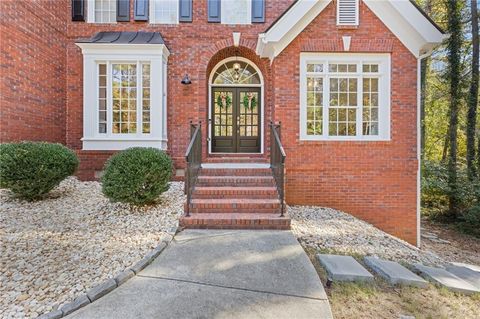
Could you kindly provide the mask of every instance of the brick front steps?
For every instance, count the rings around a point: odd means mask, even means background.
[[[209,159],[208,163],[203,164],[192,198],[189,217],[182,216],[180,220],[180,226],[187,228],[232,229],[290,229],[290,217],[280,217],[281,205],[273,176],[268,164],[258,158],[241,158],[245,161],[237,162],[228,162],[216,163]]]

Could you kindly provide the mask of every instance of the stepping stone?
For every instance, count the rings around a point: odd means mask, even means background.
[[[423,279],[412,272],[403,266],[396,262],[384,260],[370,256],[364,258],[365,263],[375,272],[384,278],[389,282],[393,284],[406,285],[424,288],[428,286],[428,282]]]
[[[317,258],[322,265],[326,270],[329,278],[334,281],[355,281],[370,282],[374,280],[373,275],[369,272],[351,256],[330,255],[326,254],[318,254]]]
[[[447,265],[446,270],[460,278],[466,281],[480,290],[480,272],[475,271],[467,267],[450,264],[451,265]]]
[[[414,264],[414,268],[418,271],[425,277],[431,281],[444,286],[450,290],[467,294],[477,293],[480,292],[480,289],[477,289],[476,287],[460,278],[444,269],[425,266],[420,264]]]
[[[457,266],[467,268],[473,271],[480,272],[480,266],[473,265],[464,263],[453,262],[450,264]]]

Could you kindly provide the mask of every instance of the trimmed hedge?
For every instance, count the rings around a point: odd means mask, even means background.
[[[114,155],[107,161],[102,179],[102,191],[111,201],[127,203],[137,205],[143,205],[153,203],[158,197],[162,193],[168,189],[173,167],[170,157],[164,152],[155,148],[147,148],[135,147],[120,152]]]
[[[60,144],[56,144],[43,142],[22,142],[20,143],[8,143],[0,145],[0,187],[9,189],[18,197],[28,200],[35,200],[40,199],[55,187],[63,180],[74,173],[78,166],[79,162],[75,153],[71,150]]]

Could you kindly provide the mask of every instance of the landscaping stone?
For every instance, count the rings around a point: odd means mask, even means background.
[[[36,319],[58,319],[63,317],[63,312],[60,310],[56,310],[40,316]]]
[[[465,267],[461,266],[457,266],[451,264],[446,266],[446,270],[471,284],[480,290],[480,272],[474,271],[472,269]]]
[[[364,282],[373,281],[374,279],[373,275],[371,274],[360,264],[351,256],[330,255],[324,254],[318,254],[317,257],[319,261],[326,270],[329,278],[333,281],[360,281]]]
[[[388,234],[373,226],[349,214],[330,208],[311,206],[288,206],[288,213],[292,220],[292,231],[303,247],[325,253],[350,255],[351,254],[358,254],[364,256],[374,255],[380,258],[399,262],[402,261],[410,264],[417,263],[436,265],[444,264],[444,260],[433,253],[429,251],[422,250],[406,242]]]
[[[138,262],[133,266],[132,265],[131,269],[135,274],[137,274],[141,271],[153,261],[153,256],[150,252],[149,254]]]
[[[152,255],[153,259],[157,258],[163,250],[164,250],[167,245],[167,243],[165,242],[163,242],[157,246],[152,252]]]
[[[374,257],[364,257],[365,264],[378,274],[384,278],[390,283],[395,284],[414,286],[424,288],[428,286],[427,280],[426,281],[409,270],[398,263],[390,261],[384,260]]]
[[[117,283],[117,287],[121,285],[131,278],[135,276],[135,273],[130,269],[128,269],[120,273],[114,278],[116,283]]]
[[[91,302],[92,302],[100,298],[116,288],[117,287],[117,283],[114,279],[110,279],[101,284],[96,286],[88,291],[87,290],[87,295]]]
[[[431,281],[444,286],[449,289],[453,291],[462,293],[469,294],[480,292],[480,289],[478,289],[474,286],[467,282],[444,269],[425,266],[420,264],[415,264],[414,268]]]
[[[178,219],[183,213],[183,205],[185,200],[183,182],[171,182],[168,191],[158,197],[156,205],[136,207],[121,203],[112,203],[102,194],[100,182],[82,182],[73,176],[65,180],[41,201],[29,202],[13,198],[8,190],[0,189],[0,249],[1,253],[0,296],[0,318],[35,318],[39,315],[50,312],[58,306],[70,302],[97,284],[111,278],[130,267],[164,241],[171,241],[172,237],[169,232],[178,226]],[[60,250],[58,242],[64,243]]]
[[[90,301],[86,294],[78,297],[71,302],[64,305],[60,308],[64,316],[65,316],[89,304],[91,302]]]

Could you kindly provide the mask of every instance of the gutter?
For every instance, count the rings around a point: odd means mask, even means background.
[[[417,223],[416,246],[420,249],[421,239],[421,176],[421,121],[420,117],[421,97],[421,64],[422,60],[432,55],[433,49],[430,49],[426,54],[420,55],[417,59],[417,192],[416,205]]]

